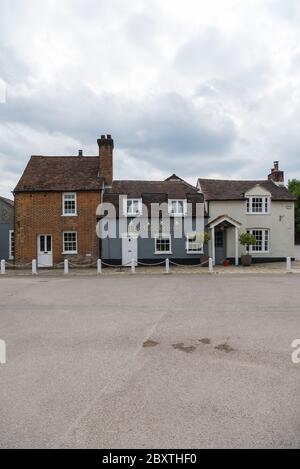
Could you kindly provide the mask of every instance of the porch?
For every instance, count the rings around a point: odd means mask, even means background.
[[[242,226],[240,222],[225,214],[214,218],[215,219],[210,220],[207,226],[211,232],[210,253],[214,265],[222,265],[225,259],[232,257],[229,253],[229,245],[234,252],[234,262],[237,267],[239,264],[239,228]]]

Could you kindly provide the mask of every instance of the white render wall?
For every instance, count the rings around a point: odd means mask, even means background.
[[[294,258],[294,202],[287,201],[283,202],[271,200],[270,209],[270,214],[246,214],[246,201],[209,201],[209,212],[210,220],[221,215],[225,214],[243,224],[238,233],[244,232],[248,229],[263,228],[270,229],[270,253],[252,253],[253,257],[257,258],[261,257],[266,258],[268,257],[281,258],[290,256]],[[227,232],[227,257],[235,257],[234,232],[234,228],[229,228]],[[244,246],[239,245],[239,255],[243,254],[245,250]]]

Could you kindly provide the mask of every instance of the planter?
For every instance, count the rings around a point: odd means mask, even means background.
[[[244,255],[242,255],[241,258],[241,264],[244,266],[250,266],[252,263],[252,256],[248,254]]]

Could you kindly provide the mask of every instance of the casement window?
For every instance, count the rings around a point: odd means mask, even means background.
[[[251,253],[267,253],[269,252],[270,244],[270,230],[266,229],[251,229],[246,231],[251,234],[253,234],[256,238],[256,244],[252,246],[249,247],[250,254]]]
[[[186,200],[182,199],[169,199],[168,204],[168,211],[170,215],[175,216],[183,216],[187,211],[187,204]]]
[[[77,254],[77,232],[69,232],[69,231],[63,233],[63,253],[66,254]]]
[[[155,236],[155,254],[162,254],[171,253],[171,236],[167,234],[160,234]]]
[[[197,234],[195,233],[191,233],[193,234],[187,235],[186,248],[186,250],[188,254],[195,254],[199,253],[199,254],[203,253],[203,241],[199,240]]]
[[[141,215],[142,213],[142,199],[124,199],[124,215],[135,217]]]
[[[76,193],[63,193],[63,216],[77,216],[77,197]]]
[[[14,230],[9,230],[9,259],[12,260],[14,259],[15,241],[14,238]]]
[[[270,209],[270,197],[248,197],[246,203],[246,210],[248,214],[260,214],[269,213]]]

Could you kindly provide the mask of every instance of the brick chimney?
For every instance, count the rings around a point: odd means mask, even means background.
[[[271,172],[268,176],[268,180],[270,180],[280,186],[284,185],[284,171],[279,170],[279,161],[274,161],[274,166],[271,170]]]
[[[106,185],[111,186],[113,179],[113,153],[114,143],[111,135],[101,135],[101,138],[97,140],[99,148],[99,172],[100,176],[104,178]]]

